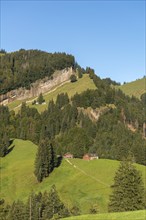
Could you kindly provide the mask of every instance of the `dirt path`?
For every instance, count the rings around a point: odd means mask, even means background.
[[[99,183],[107,187],[109,187],[111,186],[107,184],[98,179],[93,176],[90,175],[83,170],[78,167],[74,164],[72,163],[67,159],[65,159],[68,163],[76,169],[78,170],[85,175],[89,177]]]

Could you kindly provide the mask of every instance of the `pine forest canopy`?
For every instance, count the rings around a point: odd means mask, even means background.
[[[21,87],[30,88],[30,84],[34,82],[39,79],[41,79],[45,77],[51,77],[55,70],[60,70],[69,67],[74,67],[75,63],[75,58],[71,55],[69,55],[65,53],[48,53],[43,51],[37,50],[26,50],[22,49],[20,50],[15,52],[9,53],[4,54],[6,55],[1,56],[0,75],[0,94],[3,94],[11,90]]]
[[[19,200],[18,201],[14,201],[11,205],[7,206],[2,205],[1,203],[0,210],[0,217],[1,219],[20,220],[27,220],[29,219],[34,220],[38,220],[57,219],[55,220],[65,217],[70,216],[70,211],[64,204],[61,200],[56,189],[55,185],[52,185],[52,186],[49,193],[45,191],[44,193],[38,192],[40,193],[36,194],[32,192],[25,203]]]
[[[122,91],[111,88],[107,83],[103,81],[92,72],[89,73],[98,89],[94,90],[87,90],[79,94],[75,94],[70,100],[67,94],[62,94],[58,95],[56,102],[52,101],[49,102],[48,109],[40,114],[35,108],[29,108],[24,102],[21,109],[16,115],[14,111],[9,112],[7,107],[1,106],[0,109],[0,119],[2,127],[0,130],[0,146],[1,156],[6,156],[8,149],[8,144],[9,137],[14,138],[19,138],[25,140],[30,140],[38,145],[41,140],[48,138],[54,141],[53,147],[54,146],[56,154],[62,155],[67,152],[73,153],[76,157],[81,158],[84,154],[89,152],[96,153],[102,158],[116,159],[120,160],[128,154],[132,153],[135,159],[135,162],[146,165],[145,153],[146,143],[145,139],[142,138],[143,124],[145,120],[144,105],[141,101],[133,97],[131,98],[123,94]],[[93,121],[79,109],[86,109],[90,107],[94,109],[110,105],[111,103],[115,108],[109,106],[104,114],[100,116],[99,120],[96,122]],[[126,127],[129,125],[136,129],[134,133]],[[6,133],[2,133],[5,129]]]
[[[8,54],[2,56],[2,64],[0,70],[0,93],[4,93],[10,90],[21,86],[29,88],[31,83],[38,79],[51,76],[56,69],[62,69],[72,66],[78,68],[78,73],[82,78],[82,74],[86,72],[93,81],[96,87],[95,90],[88,89],[79,94],[77,92],[73,97],[69,98],[67,93],[58,94],[56,101],[52,100],[49,102],[48,107],[44,112],[39,113],[36,108],[30,108],[23,102],[21,108],[16,114],[14,111],[9,111],[8,107],[0,105],[0,157],[4,157],[11,153],[13,149],[9,148],[11,139],[17,138],[31,141],[39,146],[34,165],[34,173],[38,182],[44,181],[44,178],[48,177],[59,164],[58,154],[62,156],[67,152],[71,152],[76,158],[82,158],[85,153],[94,153],[98,154],[99,158],[106,158],[116,160],[121,160],[131,154],[134,162],[141,164],[146,165],[146,140],[142,136],[144,122],[146,122],[145,105],[145,96],[143,95],[140,100],[134,97],[127,96],[120,90],[111,87],[111,82],[113,85],[117,83],[109,79],[102,80],[94,74],[94,70],[88,67],[85,72],[76,64],[73,56],[59,53],[51,54],[45,52],[34,50],[20,50],[20,51]],[[115,206],[115,202],[119,197],[119,189],[115,187],[120,181],[121,173],[126,176],[126,179],[123,178],[123,186],[122,193],[127,193],[126,202],[128,201],[131,185],[136,184],[135,190],[143,194],[144,189],[139,174],[132,165],[127,168],[126,165],[120,167],[115,176],[115,182],[113,186],[113,193],[110,198],[109,211],[125,211],[127,206],[124,200],[124,208],[120,199],[118,207]],[[45,194],[31,195],[32,205],[33,199],[38,201],[32,208],[32,214],[34,211],[34,219],[58,218],[52,215],[52,210],[58,209],[54,213],[64,217],[69,215],[68,209],[64,205],[58,197],[56,189],[53,187],[49,195]],[[14,203],[9,207],[10,211],[8,214],[11,219],[15,219],[16,215],[22,214],[26,217],[22,218],[27,220],[29,214],[28,210],[30,199],[26,205],[19,201]],[[91,120],[88,114],[85,114],[85,110],[89,108],[93,110],[101,110],[103,107],[107,109],[100,116],[98,120]],[[138,204],[138,199],[131,204],[134,208],[131,210],[144,209],[143,196],[141,196],[141,205]],[[133,181],[131,174],[135,176],[135,182],[132,182],[127,192],[124,187],[127,187],[127,182]],[[37,101],[41,105],[44,100],[41,93]],[[57,207],[53,206],[47,201],[54,201]],[[92,207],[92,212],[97,211]],[[128,129],[129,125],[132,129]],[[138,180],[140,184],[137,184]],[[54,200],[51,198],[57,198]],[[16,219],[22,219],[21,217]]]
[[[67,94],[61,94],[57,96],[56,104],[53,100],[49,102],[48,109],[40,114],[38,112],[35,108],[29,108],[23,103],[20,111],[16,114],[12,111],[10,113],[7,107],[0,107],[0,119],[1,123],[0,134],[0,156],[3,157],[8,153],[8,149],[10,137],[13,138],[18,138],[31,141],[37,144],[46,138],[54,139],[57,153],[62,155],[66,150],[71,152],[77,157],[82,157],[84,153],[91,152],[99,153],[97,154],[103,158],[116,159],[120,160],[130,152],[133,154],[137,163],[146,164],[145,153],[146,141],[142,139],[143,125],[146,120],[144,108],[144,103],[136,98],[126,96],[121,90],[117,90],[111,87],[109,80],[101,80],[100,77],[96,76],[93,69],[87,66],[86,72],[93,81],[97,89],[93,90],[87,90],[79,94],[76,93],[70,100]],[[32,81],[49,74],[56,69],[61,69],[68,66],[74,65],[74,56],[59,53],[51,54],[35,50],[20,50],[20,51],[4,55],[1,71],[6,70],[5,74],[10,77],[5,77],[1,82],[3,92],[7,90],[12,89],[12,85],[23,86],[29,85]],[[114,107],[107,107],[108,111],[101,115],[97,122],[92,122],[88,116],[79,111],[80,108],[86,109],[90,107],[94,109],[106,106],[110,106],[112,104]],[[134,133],[124,125],[130,125],[135,131]],[[79,66],[76,65],[81,72],[82,70]]]

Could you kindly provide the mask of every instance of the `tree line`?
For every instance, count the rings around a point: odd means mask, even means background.
[[[5,55],[1,56],[0,75],[0,93],[3,94],[14,89],[16,89],[20,87],[24,87],[28,89],[29,89],[32,83],[39,79],[43,79],[45,77],[51,78],[55,70],[61,70],[72,66],[74,69],[75,62],[75,58],[71,55],[69,55],[65,53],[48,53],[43,51],[37,50],[26,50],[22,49],[20,50],[15,52],[9,53],[5,53]]]
[[[25,203],[23,201],[17,200],[19,201],[15,201],[10,205],[5,205],[4,202],[0,205],[0,217],[2,220],[6,219],[17,220],[29,220],[27,219],[36,220],[41,220],[58,219],[66,217],[71,215],[75,215],[75,214],[72,210],[73,207],[69,210],[66,206],[61,200],[56,189],[55,185],[53,185],[50,190],[50,192],[46,192],[46,190],[44,193],[38,192],[40,193],[36,194],[32,192]]]
[[[107,158],[111,159],[122,160],[129,154],[131,154],[134,162],[141,164],[146,165],[146,141],[142,137],[142,125],[145,120],[144,103],[133,97],[131,98],[125,95],[119,90],[115,90],[110,87],[107,82],[103,81],[93,73],[95,72],[91,69],[87,69],[90,76],[93,80],[98,89],[94,90],[88,90],[80,94],[75,94],[70,100],[67,94],[59,94],[55,103],[52,99],[49,103],[48,108],[44,112],[40,113],[34,108],[29,108],[24,102],[22,105],[20,110],[16,115],[14,111],[9,112],[8,108],[4,106],[0,106],[0,156],[6,156],[9,152],[10,138],[20,138],[26,140],[30,140],[38,145],[38,150],[35,161],[34,172],[38,181],[41,182],[44,178],[48,176],[59,163],[59,159],[57,155],[61,156],[68,151],[74,154],[75,157],[81,158],[86,153],[90,152],[98,154],[100,158]],[[144,189],[140,174],[135,169],[128,161],[121,164],[121,165],[115,176],[115,181],[112,187],[113,191],[110,198],[109,207],[109,211],[123,211],[143,209],[145,207],[144,196]],[[7,213],[6,209],[3,206],[3,213],[10,215],[12,220],[16,214],[21,213],[28,218],[28,207],[27,210],[25,204],[19,201],[9,207],[11,211]],[[84,112],[84,109],[91,107],[95,109],[106,105],[108,106],[108,111],[101,115],[98,121],[92,121]],[[34,214],[36,219],[41,218],[35,216],[38,215],[43,219],[44,211],[39,214],[38,207],[41,209],[41,202],[35,194],[35,203],[39,205],[33,209],[37,210],[37,214]],[[127,128],[127,124],[132,126],[136,130],[133,132]],[[135,192],[140,196],[134,200]],[[46,211],[47,217],[50,211]],[[94,207],[92,207],[92,211],[95,212]],[[136,191],[132,191],[134,186]],[[49,205],[46,210],[50,210]],[[69,213],[65,208],[65,213]],[[111,103],[114,107],[110,107]],[[125,189],[128,185],[129,189]],[[123,199],[120,199],[121,194]]]
[[[49,103],[48,109],[40,114],[35,108],[30,108],[24,103],[22,104],[21,109],[16,115],[14,111],[9,112],[8,108],[3,106],[0,107],[0,121],[1,119],[0,133],[1,137],[0,142],[0,155],[5,156],[8,151],[9,142],[10,138],[19,138],[25,140],[30,140],[39,146],[41,140],[48,140],[53,143],[53,148],[56,155],[62,155],[68,151],[74,154],[75,157],[81,158],[86,153],[90,152],[98,154],[100,158],[108,158],[121,160],[128,153],[132,153],[135,158],[135,162],[146,165],[145,154],[146,141],[142,138],[140,122],[139,127],[135,132],[133,132],[127,128],[126,123],[123,118],[123,107],[118,106],[114,108],[108,108],[108,111],[101,115],[98,121],[93,121],[82,111],[80,111],[80,106],[87,108],[88,99],[91,105],[92,96],[96,91],[84,92],[77,97],[83,102],[76,102],[76,94],[70,101],[67,94],[59,94],[55,103],[52,99]],[[138,116],[133,120],[136,121]]]
[[[41,113],[40,113],[34,108],[30,108],[23,103],[20,110],[16,115],[14,111],[9,112],[8,108],[0,105],[0,120],[1,124],[0,129],[0,156],[5,156],[9,151],[10,138],[19,138],[25,140],[30,140],[39,146],[43,145],[40,141],[45,140],[47,144],[49,139],[51,145],[45,144],[50,148],[45,150],[49,152],[54,152],[53,155],[62,155],[68,151],[74,154],[75,157],[81,158],[86,153],[90,152],[98,154],[100,158],[106,158],[122,160],[128,153],[132,153],[135,158],[135,162],[146,165],[146,159],[145,151],[146,143],[141,134],[142,132],[142,125],[145,120],[144,103],[136,98],[125,96],[122,91],[111,88],[108,83],[100,79],[91,68],[87,68],[86,71],[94,82],[97,88],[96,90],[87,90],[79,94],[75,94],[70,100],[67,94],[58,94],[56,102],[52,100],[49,102],[47,110]],[[85,109],[91,106],[94,110],[103,106],[107,106],[108,111],[101,115],[98,121],[92,121],[84,112],[80,110],[81,108]],[[38,178],[42,181],[45,176],[50,174],[48,170],[46,175],[42,170],[43,176]],[[126,127],[129,125],[136,131],[134,133]],[[39,152],[43,152],[44,147],[39,147]],[[42,94],[40,98],[40,100],[43,100]],[[50,166],[55,167],[55,164]],[[111,105],[115,107],[110,107]]]

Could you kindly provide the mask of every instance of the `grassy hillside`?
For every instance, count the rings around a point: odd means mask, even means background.
[[[74,83],[69,82],[64,84],[65,85],[59,86],[53,89],[47,93],[43,94],[46,104],[44,105],[33,105],[31,104],[34,99],[25,100],[30,107],[34,107],[38,109],[39,112],[43,111],[47,108],[48,104],[48,102],[52,99],[56,100],[57,95],[61,93],[68,93],[69,98],[70,97],[73,96],[76,92],[79,93],[80,93],[88,89],[96,89],[95,84],[94,86],[93,80],[89,78],[89,75],[85,74],[84,74],[82,78],[78,79],[78,81]],[[22,102],[23,101],[17,100],[9,104],[8,105],[9,109],[11,110],[15,109],[14,110],[18,111],[21,108],[19,107]]]
[[[1,184],[0,197],[6,199],[6,201],[10,202],[14,200],[16,198],[21,198],[25,197],[29,193],[32,188],[33,190],[33,184],[35,184],[34,180],[33,169],[35,155],[37,150],[37,146],[32,143],[33,142],[19,140],[15,139],[9,148],[14,147],[12,151],[4,158],[0,158],[1,162],[0,168],[1,174]]]
[[[146,78],[142,78],[132,82],[124,84],[125,85],[118,86],[115,88],[120,88],[125,94],[131,96],[133,95],[137,97],[137,98],[141,98],[140,97],[145,91],[146,93]]]
[[[85,215],[72,217],[61,219],[64,220],[145,220],[146,218],[146,210],[144,210],[140,211],[129,212],[113,213],[100,214],[92,215]]]
[[[55,184],[60,195],[62,199],[68,207],[72,207],[73,204],[76,204],[81,210],[83,214],[89,213],[90,205],[97,203],[99,207],[100,212],[107,212],[107,205],[110,192],[110,185],[112,184],[114,175],[117,168],[118,168],[119,162],[110,160],[101,159],[88,162],[81,159],[77,159],[63,160],[61,166],[55,169],[52,174],[41,183],[37,183],[36,179],[33,173],[34,167],[34,163],[35,155],[38,147],[29,141],[23,141],[17,139],[12,143],[11,147],[14,146],[13,150],[4,158],[1,159],[1,163],[0,167],[1,171],[1,184],[0,197],[5,199],[7,203],[17,199],[26,200],[29,193],[33,190],[36,192],[48,190],[49,191],[51,186]],[[137,168],[143,172],[143,178],[146,178],[145,173],[145,167],[141,165],[137,165]]]

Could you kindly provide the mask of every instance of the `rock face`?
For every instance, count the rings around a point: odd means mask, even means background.
[[[44,93],[49,91],[53,88],[69,80],[71,75],[74,74],[72,67],[65,69],[61,71],[55,71],[51,79],[46,78],[41,80],[37,80],[36,82],[32,84],[30,90],[24,89],[26,88],[21,88],[14,90],[11,91],[5,94],[0,95],[0,104],[6,105],[7,104],[15,100],[22,100],[38,96],[40,93]]]
[[[78,111],[84,113],[82,114],[86,115],[94,122],[98,121],[101,115],[109,111],[110,109],[110,107],[105,107],[107,106],[103,107],[102,107],[94,109],[90,107],[89,107],[85,109],[82,107],[78,107]]]

